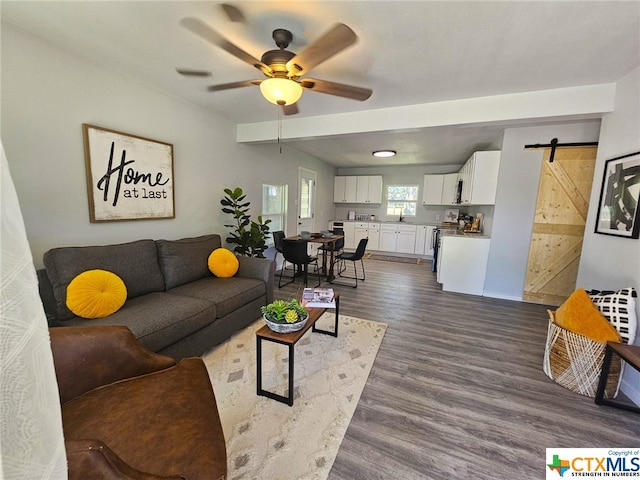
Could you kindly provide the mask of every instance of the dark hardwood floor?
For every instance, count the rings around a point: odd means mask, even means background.
[[[595,406],[593,399],[576,394],[556,384],[542,373],[542,364],[548,321],[546,306],[443,292],[436,282],[429,263],[416,265],[365,259],[366,279],[356,288],[333,285],[341,294],[341,313],[387,323],[389,326],[369,378],[329,476],[329,480],[380,479],[544,479],[546,466],[545,448],[640,447],[640,415],[609,407]],[[276,290],[276,298],[299,296],[302,286],[299,282]]]

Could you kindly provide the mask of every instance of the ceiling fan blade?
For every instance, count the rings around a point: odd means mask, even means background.
[[[180,21],[181,25],[196,35],[231,54],[248,64],[262,71],[266,76],[272,76],[271,68],[266,65],[226,39],[221,35],[199,19],[191,17],[187,17]]]
[[[306,78],[299,82],[303,88],[316,92],[328,94],[352,99],[360,101],[366,101],[371,95],[373,90],[344,84],[321,80]]]
[[[250,86],[259,85],[263,80],[246,80],[244,81],[233,82],[229,83],[216,85],[212,85],[206,88],[209,91],[217,91],[237,88]]]
[[[289,105],[285,105],[282,107],[284,115],[293,115],[299,113],[297,103],[296,103]]]
[[[343,24],[339,23],[310,45],[305,48],[293,58],[287,62],[286,67],[289,73],[289,77],[302,75],[305,74],[313,68],[354,43],[358,38],[351,28]]]
[[[238,8],[230,4],[224,3],[219,4],[231,22],[247,23],[246,19],[242,11]]]
[[[211,72],[207,71],[200,70],[184,69],[176,68],[176,70],[179,74],[187,76],[205,77],[209,77],[212,76]]]

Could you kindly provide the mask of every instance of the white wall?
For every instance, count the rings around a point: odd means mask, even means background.
[[[325,225],[334,215],[332,197],[334,168],[320,161],[283,146],[282,155],[276,145],[249,146],[236,143],[236,126],[196,106],[165,94],[89,60],[68,54],[4,23],[2,29],[1,136],[22,208],[28,236],[36,267],[42,267],[42,253],[55,246],[103,244],[146,238],[177,238],[217,232],[224,237],[229,230],[223,226],[230,219],[223,216],[219,202],[225,187],[242,186],[251,202],[251,213],[256,217],[260,212],[262,182],[288,183],[290,196],[288,231],[295,232],[298,165],[318,172],[318,192],[332,192],[318,197],[319,224]],[[175,219],[94,223],[89,222],[82,133],[83,122],[170,143],[174,145]]]
[[[621,155],[640,151],[640,68],[636,68],[617,83],[615,111],[603,117],[596,164],[596,168],[584,241],[577,283],[579,287],[587,289],[613,290],[626,287],[633,287],[640,292],[640,240],[603,235],[594,233],[599,198],[603,177],[605,160]],[[640,374],[631,368],[626,368],[621,389],[638,404],[640,404]],[[640,319],[640,299],[636,299],[636,317]],[[640,334],[634,343],[640,346]]]
[[[522,300],[523,290],[540,175],[542,164],[543,150],[525,150],[524,146],[530,144],[547,144],[554,138],[558,138],[560,143],[585,142],[598,141],[600,121],[592,121],[578,123],[549,126],[506,129],[503,140],[501,162],[491,236],[491,244],[484,290],[486,296],[516,300]]]

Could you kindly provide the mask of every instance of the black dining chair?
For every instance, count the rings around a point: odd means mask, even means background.
[[[288,263],[284,258],[283,251],[283,242],[285,238],[285,234],[284,231],[273,231],[272,234],[274,242],[274,246],[276,250],[276,253],[274,257],[274,262],[275,260],[277,265],[277,258],[278,254],[283,255],[283,262],[281,268],[281,274],[283,270],[293,270],[295,276],[295,264],[290,268],[287,267]]]
[[[274,257],[274,262],[275,260],[277,264],[277,258],[278,254],[282,254],[283,252],[283,248],[282,246],[285,235],[284,231],[274,231],[273,230],[272,235],[274,242],[274,246],[276,250],[276,253]],[[284,262],[283,264],[283,269],[284,267]]]
[[[359,280],[365,281],[365,274],[363,258],[366,248],[368,242],[368,238],[364,238],[360,240],[355,252],[351,253],[344,252],[336,256],[334,262],[334,270],[339,277],[354,279],[356,284],[350,286],[357,288]],[[345,262],[350,260],[353,264],[354,274],[355,275],[351,276],[343,274],[346,270]],[[362,272],[362,277],[358,277],[357,266],[357,261],[360,261]],[[334,284],[334,281],[330,282]]]
[[[308,255],[307,250],[307,242],[300,240],[291,240],[283,239],[283,254],[285,261],[299,267],[300,271],[304,273],[304,286],[307,287],[308,281],[308,277],[309,265],[315,265],[315,272],[318,278],[318,287],[321,283],[321,277],[318,271],[317,257]],[[295,273],[291,280],[283,284],[282,281],[284,265],[280,272],[279,284],[279,288],[293,282],[295,279]]]
[[[325,264],[326,266],[327,254],[333,250],[334,255],[340,254],[344,252],[345,239],[341,238],[332,243],[324,244],[318,247],[318,251],[322,252],[323,258],[322,264],[324,268]],[[335,235],[344,235],[344,230],[341,228],[334,228],[331,232]]]

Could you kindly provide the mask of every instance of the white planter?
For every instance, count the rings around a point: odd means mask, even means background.
[[[297,331],[303,328],[306,324],[308,320],[308,315],[303,319],[295,323],[279,323],[273,322],[268,319],[263,315],[263,318],[268,327],[273,331],[277,333],[289,333]]]

